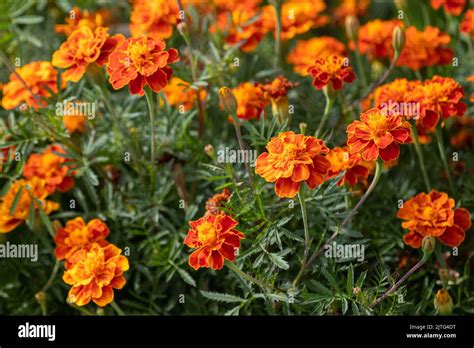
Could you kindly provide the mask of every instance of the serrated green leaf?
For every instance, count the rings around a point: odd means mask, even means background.
[[[271,261],[278,267],[284,270],[288,270],[289,269],[289,265],[282,257],[277,254],[273,253],[268,253],[268,255]]]
[[[211,292],[200,290],[200,293],[205,297],[211,300],[222,302],[232,303],[233,302],[241,302],[245,300],[241,298],[230,294],[223,293]]]
[[[337,294],[341,294],[341,291],[339,286],[336,280],[331,273],[326,270],[327,269],[322,269],[322,273],[326,279],[327,279],[331,286],[337,293]]]
[[[347,294],[350,298],[352,295],[354,280],[354,272],[352,263],[351,263],[348,270],[347,280],[346,287]]]

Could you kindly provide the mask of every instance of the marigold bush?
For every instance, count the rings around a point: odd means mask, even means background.
[[[17,258],[0,254],[0,315],[465,315],[474,312],[472,211],[474,207],[473,9],[470,1],[430,0],[410,1],[238,0],[24,1],[1,1],[0,32],[0,245],[16,250]]]

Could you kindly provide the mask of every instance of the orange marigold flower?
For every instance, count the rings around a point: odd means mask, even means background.
[[[340,179],[336,185],[341,186],[346,182],[351,186],[355,186],[360,181],[364,182],[368,177],[370,172],[368,166],[363,165],[360,153],[350,154],[349,149],[346,145],[345,147],[336,147],[330,150],[326,157],[326,158],[330,163],[327,179],[336,178],[341,172],[345,171],[345,174]]]
[[[33,205],[35,211],[41,208],[47,215],[59,208],[59,204],[45,199],[50,193],[47,189],[46,181],[37,177],[34,177],[29,180],[21,179],[13,182],[4,196],[0,198],[0,233],[6,233],[11,231],[20,225],[24,220],[28,221],[30,209],[30,206]],[[17,201],[15,209],[11,213],[11,209],[15,200]]]
[[[217,215],[221,213],[223,213],[222,209],[224,205],[228,202],[231,196],[231,192],[229,189],[225,188],[221,193],[218,193],[213,196],[207,200],[205,205],[206,215]]]
[[[45,180],[46,188],[49,193],[53,193],[57,188],[61,192],[68,192],[75,184],[73,173],[70,172],[72,165],[68,164],[71,161],[63,156],[67,153],[60,145],[54,144],[47,147],[41,154],[31,154],[23,170],[23,176],[28,179],[30,178],[37,177]]]
[[[107,27],[110,22],[110,12],[104,9],[99,10],[94,12],[86,10],[82,11],[77,7],[75,5],[69,13],[69,16],[65,20],[67,24],[59,24],[55,25],[55,32],[69,36],[73,32],[79,28],[84,26],[88,27],[94,31],[97,27]]]
[[[109,76],[109,81],[112,85],[114,89],[119,89],[129,84],[130,93],[135,94],[144,95],[143,87],[147,85],[155,92],[160,92],[167,84],[173,72],[169,65],[178,61],[178,50],[171,48],[166,51],[166,43],[162,40],[157,40],[147,37],[130,38],[117,47],[115,51],[110,55],[107,70]]]
[[[348,59],[335,55],[331,55],[324,59],[317,59],[314,65],[307,69],[313,78],[313,84],[317,89],[321,89],[331,83],[334,89],[337,90],[342,88],[344,82],[352,83],[355,78],[352,68],[348,63]]]
[[[101,27],[97,27],[94,31],[87,26],[83,26],[72,33],[56,52],[53,53],[52,64],[57,67],[66,69],[65,73],[62,75],[65,81],[78,82],[86,72],[89,65],[95,62],[99,66],[103,66],[106,62],[111,52],[121,43],[125,40],[124,36],[120,34],[109,37],[107,28]]]
[[[289,103],[287,95],[289,90],[297,86],[299,84],[291,82],[283,76],[278,76],[272,81],[265,84],[261,85],[262,89],[264,92],[264,98],[270,100],[272,105],[272,112],[273,116],[278,118],[280,122],[284,122],[286,120],[290,117],[289,110]]]
[[[465,113],[467,106],[460,101],[464,96],[464,90],[456,81],[451,78],[447,78],[435,75],[432,79],[426,81],[415,88],[412,95],[415,100],[420,103],[421,111],[420,118],[417,122],[428,131],[432,131],[436,126],[441,116],[445,119],[454,116],[461,116]]]
[[[3,85],[3,94],[2,105],[4,109],[10,110],[24,103],[36,109],[46,104],[40,98],[47,98],[51,95],[50,91],[57,93],[57,77],[58,73],[56,69],[52,66],[50,62],[44,61],[35,61],[15,69],[16,72],[26,84],[28,88],[26,88],[22,81],[18,78],[16,74],[11,73],[9,82]],[[63,80],[60,88],[65,88],[66,84]],[[36,97],[36,98],[29,92],[31,91]]]
[[[260,85],[254,83],[248,82],[244,82],[246,83],[241,83],[238,87],[231,90],[237,101],[237,118],[247,120],[259,118],[264,110],[265,106],[268,104],[268,100],[264,98],[264,92]]]
[[[323,0],[287,0],[282,3],[281,10],[281,40],[288,40],[298,35],[305,33],[314,28],[322,26],[328,23],[329,19],[327,16],[321,15],[327,6]],[[270,23],[268,27],[275,28],[276,24],[276,15],[273,6],[269,5],[263,8],[262,16],[266,23]]]
[[[468,10],[467,10],[460,24],[460,31],[465,34],[469,36],[473,41],[474,39],[474,9],[470,9]]]
[[[370,0],[341,0],[337,8],[335,9],[334,14],[337,20],[340,22],[344,21],[347,16],[351,15],[357,17],[363,16],[366,13],[370,3]]]
[[[66,129],[71,134],[76,133],[74,132],[84,133],[86,128],[87,116],[78,115],[76,116],[63,116],[62,118],[63,124]]]
[[[430,0],[431,7],[436,10],[437,10],[442,6],[443,6],[445,11],[450,14],[456,16],[460,15],[463,10],[465,6],[466,0]]]
[[[113,289],[122,289],[126,282],[123,273],[129,269],[129,263],[127,258],[121,254],[121,249],[112,244],[102,246],[97,243],[92,243],[77,251],[69,257],[63,277],[63,281],[72,286],[69,292],[67,300],[71,303],[81,306],[88,304],[91,300],[99,306],[103,307],[112,302],[114,298],[114,293]]]
[[[346,52],[344,44],[336,39],[328,36],[322,36],[320,37],[312,38],[308,40],[298,40],[295,47],[289,54],[287,58],[288,63],[292,64],[294,72],[304,76],[308,75],[308,68],[312,66],[317,59],[325,59],[329,56],[334,54],[335,55],[345,56]]]
[[[455,208],[455,201],[445,193],[433,190],[429,193],[421,193],[404,202],[402,207],[397,211],[397,217],[406,221],[401,224],[403,228],[409,230],[409,233],[404,236],[404,243],[418,249],[421,245],[423,237],[428,236],[435,237],[448,246],[455,247],[459,246],[465,238],[465,233],[471,226],[471,216],[469,211],[463,208]]]
[[[87,245],[93,243],[97,243],[102,246],[109,244],[104,240],[109,234],[110,232],[106,224],[99,219],[93,219],[86,224],[81,216],[74,219],[67,221],[65,226],[57,229],[55,239],[56,247],[54,251],[55,255],[58,260],[68,259],[73,253]]]
[[[359,28],[358,37],[358,45],[361,54],[367,54],[368,58],[370,59],[391,58],[393,54],[392,39],[393,30],[396,26],[403,25],[401,21],[397,20],[392,20],[384,21],[376,19],[367,23]]]
[[[352,122],[347,128],[348,138],[347,144],[351,154],[360,153],[363,160],[368,161],[375,161],[380,156],[384,162],[388,162],[398,158],[400,153],[399,144],[405,144],[413,141],[410,122],[405,121],[400,116],[388,115],[378,108],[373,108],[361,114],[360,119]]]
[[[156,40],[171,38],[173,31],[173,26],[179,22],[179,9],[177,1],[161,0],[134,0],[130,21],[130,31],[134,37],[148,36]]]
[[[406,43],[397,62],[396,66],[405,66],[410,68],[413,70],[418,70],[424,67],[436,65],[442,65],[449,64],[453,58],[453,53],[449,46],[451,39],[449,35],[440,31],[439,28],[431,26],[427,26],[421,32],[415,27],[410,27],[405,31],[406,37]],[[392,53],[390,57],[394,54]]]
[[[189,221],[190,228],[184,242],[188,246],[196,250],[189,256],[189,265],[196,270],[202,267],[211,268],[214,270],[218,270],[222,268],[224,264],[224,260],[234,261],[236,257],[235,252],[240,246],[240,239],[244,239],[244,234],[234,229],[238,223],[228,215],[222,214],[216,215],[207,215],[195,221]]]
[[[201,88],[199,92],[191,87],[190,83],[187,82],[177,77],[172,77],[167,85],[164,89],[165,94],[168,102],[171,106],[183,106],[185,110],[190,110],[194,108],[197,99],[198,93],[202,102],[206,97],[206,91]]]
[[[261,0],[212,0],[215,5],[218,11],[222,12],[223,11],[232,11],[238,9],[254,9],[263,1]]]
[[[294,198],[299,191],[301,183],[305,183],[312,189],[324,182],[327,173],[330,167],[330,163],[324,156],[329,150],[325,145],[323,141],[311,136],[306,136],[291,131],[279,133],[277,137],[273,137],[266,146],[267,152],[262,153],[257,159],[255,172],[262,177],[268,182],[275,182],[275,191],[278,197]]]

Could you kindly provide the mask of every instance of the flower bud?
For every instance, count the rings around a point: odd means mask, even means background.
[[[307,123],[303,122],[302,121],[299,125],[300,133],[304,135],[306,131],[308,126]]]
[[[275,99],[271,99],[272,111],[272,115],[277,119],[279,124],[283,123],[290,118],[289,109],[288,111],[289,105],[288,99],[285,95],[285,97],[281,97],[277,100]]]
[[[359,23],[358,18],[352,15],[350,15],[346,17],[345,22],[345,26],[346,34],[349,39],[353,41],[356,41],[357,39],[359,27]]]
[[[177,24],[177,29],[180,34],[184,37],[188,35],[189,33],[189,29],[186,23],[187,22],[182,21]]]
[[[42,291],[39,292],[35,294],[35,298],[40,305],[41,303],[41,305],[45,303],[46,299],[46,294]]]
[[[212,144],[207,144],[206,146],[205,144],[204,151],[209,157],[214,158],[215,156],[215,150]]]
[[[219,95],[220,101],[225,111],[232,115],[236,115],[237,109],[237,101],[234,95],[230,89],[226,87],[223,87],[219,89]]]
[[[425,258],[425,260],[433,253],[435,246],[436,241],[434,240],[436,239],[431,236],[425,236],[422,241],[422,249],[424,254],[423,258]]]
[[[440,315],[451,315],[453,308],[453,301],[448,291],[444,289],[440,289],[436,294],[434,301],[434,306]]]
[[[400,55],[400,54],[405,46],[406,38],[405,32],[403,28],[400,26],[396,26],[393,31],[393,40],[392,44],[395,51],[396,56]]]

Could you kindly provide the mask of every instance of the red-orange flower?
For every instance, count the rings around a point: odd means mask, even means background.
[[[289,118],[289,103],[287,94],[289,90],[296,87],[299,83],[293,83],[283,76],[278,76],[272,81],[265,84],[261,85],[261,87],[264,93],[264,98],[270,100],[272,105],[272,112],[273,116],[278,118],[280,122],[283,122]]]
[[[68,192],[74,185],[74,180],[73,173],[70,171],[72,166],[68,164],[71,161],[63,156],[67,153],[60,145],[54,144],[46,148],[42,153],[30,155],[23,170],[23,176],[26,178],[30,178],[37,177],[45,180],[47,189],[49,193],[53,193],[57,189],[61,192]]]
[[[431,7],[436,10],[437,10],[442,6],[443,6],[445,11],[450,14],[455,16],[460,15],[463,10],[465,6],[466,1],[464,0],[430,0]]]
[[[106,224],[99,219],[95,219],[91,220],[86,224],[81,216],[74,219],[67,221],[65,226],[57,229],[55,239],[56,247],[54,251],[56,258],[59,260],[67,259],[78,250],[92,243],[97,243],[102,246],[109,244],[104,240],[109,234],[110,232]]]
[[[341,172],[345,171],[345,174],[340,179],[336,185],[341,186],[346,182],[351,186],[355,186],[360,181],[364,182],[368,178],[370,171],[363,163],[360,153],[350,154],[347,146],[343,147],[338,147],[332,148],[326,156],[326,158],[330,163],[327,179],[336,178]]]
[[[114,293],[113,289],[122,289],[126,282],[123,273],[129,269],[129,263],[127,258],[121,254],[121,250],[111,243],[103,247],[97,243],[92,243],[77,251],[69,257],[63,277],[64,282],[72,286],[69,292],[67,300],[71,303],[81,306],[88,304],[91,300],[99,306],[103,307],[112,302],[114,298]]]
[[[299,190],[301,184],[305,182],[312,190],[324,181],[327,173],[330,167],[330,163],[324,156],[329,150],[325,145],[323,141],[311,136],[306,136],[291,131],[279,133],[277,137],[272,138],[266,147],[268,151],[261,154],[256,161],[256,173],[261,176],[268,182],[275,182],[275,191],[278,197],[282,198],[284,197],[291,198],[295,197]]]
[[[202,267],[211,268],[214,270],[218,270],[222,268],[224,264],[224,260],[234,261],[236,257],[235,252],[240,246],[240,239],[244,239],[244,234],[234,229],[238,223],[228,215],[222,214],[216,215],[207,215],[195,221],[189,221],[190,228],[184,242],[188,246],[196,250],[189,256],[189,265],[196,270]]]
[[[24,221],[29,219],[30,209],[32,204],[35,212],[41,208],[47,215],[59,208],[59,204],[46,200],[47,196],[51,193],[47,189],[45,180],[37,177],[34,177],[29,180],[21,179],[13,182],[4,196],[0,198],[0,233],[6,233],[11,231],[20,225]],[[14,210],[11,209],[16,200],[16,206]]]
[[[161,0],[134,0],[132,12],[130,20],[130,31],[134,37],[148,36],[156,40],[171,38],[173,31],[173,27],[179,20],[179,9],[177,1]]]
[[[358,34],[358,45],[361,54],[367,54],[370,59],[391,58],[393,54],[392,39],[393,30],[396,26],[403,25],[401,21],[397,20],[392,20],[384,21],[377,19],[375,19],[360,27]]]
[[[322,36],[309,39],[310,40],[298,40],[295,47],[288,55],[287,59],[288,63],[292,64],[294,72],[304,76],[308,75],[308,68],[312,66],[317,59],[325,59],[332,54],[342,56],[346,55],[345,47],[343,43],[334,38],[326,36]]]
[[[72,134],[76,132],[80,133],[84,133],[86,129],[87,116],[78,115],[76,116],[63,116],[62,119],[64,127],[65,127],[70,134]]]
[[[363,101],[362,106],[363,109],[370,109],[372,106],[387,110],[387,113],[391,115],[397,115],[409,118],[419,116],[414,113],[420,110],[415,110],[416,105],[410,103],[416,103],[413,97],[413,92],[416,87],[422,83],[418,80],[410,81],[405,78],[398,78],[393,81],[378,87]],[[401,114],[403,104],[413,106],[412,114],[405,112]]]
[[[378,108],[373,108],[361,114],[360,119],[352,122],[347,128],[348,139],[347,143],[351,154],[360,153],[363,160],[370,161],[378,160],[379,155],[385,163],[398,158],[400,153],[399,144],[405,144],[413,141],[411,130],[411,125],[400,116],[388,115]]]
[[[264,93],[261,85],[249,82],[240,83],[238,87],[231,90],[237,101],[237,118],[247,120],[259,118],[264,110],[265,106],[268,104],[268,100],[264,98]]]
[[[193,89],[189,83],[177,77],[172,77],[169,82],[164,89],[165,94],[168,102],[171,106],[182,106],[186,110],[192,110],[195,106],[196,101],[199,93],[200,99],[202,102],[206,97],[206,91],[202,89],[199,90]]]
[[[467,10],[460,24],[460,31],[465,34],[469,36],[470,36],[471,40],[474,40],[474,9],[471,9]]]
[[[344,82],[350,83],[354,81],[355,77],[351,67],[348,63],[348,59],[335,55],[331,55],[324,59],[317,59],[314,65],[307,69],[313,78],[313,84],[317,89],[321,89],[331,83],[334,89],[337,90],[342,88]]]
[[[120,34],[109,37],[107,28],[101,27],[97,27],[94,31],[86,25],[73,32],[61,46],[58,50],[53,53],[52,64],[57,67],[67,69],[62,76],[65,81],[78,82],[86,72],[89,65],[95,63],[99,66],[103,66],[106,62],[111,52],[121,43],[126,39]]]
[[[334,14],[337,20],[341,22],[348,16],[351,15],[357,17],[364,15],[366,13],[370,3],[370,0],[341,0],[337,8],[335,9]]]
[[[459,246],[465,238],[465,233],[471,226],[471,216],[469,211],[463,208],[455,208],[455,201],[445,193],[433,190],[429,193],[421,193],[403,203],[403,205],[397,213],[397,217],[406,221],[402,223],[402,227],[410,232],[404,236],[404,243],[418,249],[421,245],[423,237],[428,236],[435,237],[448,246],[455,247]]]
[[[467,106],[460,101],[464,96],[464,90],[456,81],[451,78],[447,78],[438,76],[435,76],[431,79],[425,81],[414,89],[412,96],[416,101],[420,103],[421,111],[419,123],[422,127],[428,131],[432,131],[436,126],[441,116],[445,119],[454,116],[461,116],[465,113]]]
[[[51,95],[50,90],[54,93],[58,93],[57,84],[57,77],[58,73],[56,69],[52,66],[50,62],[44,61],[35,61],[15,69],[16,72],[26,84],[27,88],[19,78],[13,72],[10,76],[10,81],[3,86],[3,94],[2,105],[4,109],[10,110],[24,103],[34,108],[37,108],[46,104],[40,98],[47,98]],[[65,88],[66,84],[63,80],[60,88]],[[32,92],[36,98],[31,94]]]
[[[109,56],[109,62],[107,67],[107,71],[109,75],[109,81],[112,85],[114,89],[119,89],[129,84],[130,93],[135,94],[144,95],[143,87],[147,85],[155,92],[160,92],[167,84],[172,75],[172,70],[168,65],[178,61],[178,51],[172,47],[166,51],[166,43],[162,40],[154,40],[148,37],[143,37],[139,38],[130,38],[117,47],[115,51]]]
[[[226,202],[227,203],[231,196],[231,192],[230,190],[226,188],[220,193],[218,193],[213,196],[207,200],[205,205],[206,215],[217,215],[224,212],[223,211],[222,209]]]
[[[66,24],[59,24],[55,25],[55,32],[63,34],[69,36],[73,32],[79,28],[85,26],[89,27],[90,29],[94,30],[98,27],[108,27],[110,20],[110,12],[104,9],[99,10],[94,12],[86,10],[82,11],[78,7],[74,6],[70,12],[69,10],[69,15],[66,19]]]

